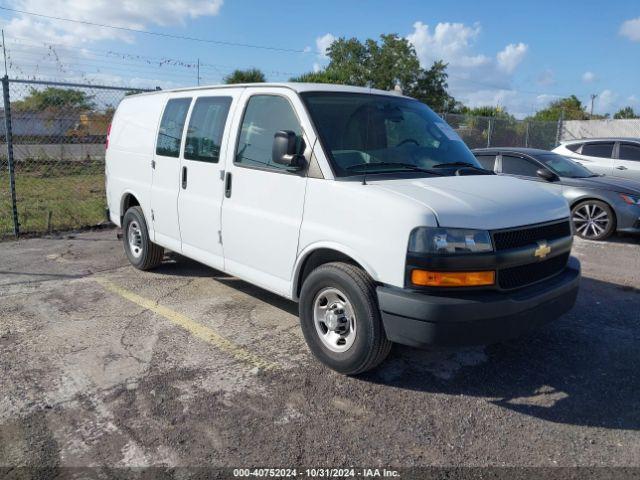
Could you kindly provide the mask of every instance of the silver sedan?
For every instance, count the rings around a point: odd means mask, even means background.
[[[538,182],[543,187],[563,195],[568,201],[572,211],[572,218],[577,235],[592,240],[604,240],[615,232],[640,233],[640,182],[595,174],[583,166],[565,157],[549,151],[536,149],[504,147],[472,150],[474,154],[483,167],[499,174],[514,176],[526,180]]]

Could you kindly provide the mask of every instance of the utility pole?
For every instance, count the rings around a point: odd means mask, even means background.
[[[594,103],[595,97],[596,99],[598,95],[596,94],[591,94],[590,96],[591,102],[590,113],[590,117],[593,117]]]
[[[7,70],[7,64],[6,51],[4,35],[4,31],[2,28],[2,44],[4,60],[5,74],[6,77],[8,75]]]
[[[200,86],[200,62],[198,57],[197,62],[197,85]]]

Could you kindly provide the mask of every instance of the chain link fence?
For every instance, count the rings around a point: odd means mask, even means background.
[[[445,113],[441,116],[453,127],[470,148],[500,147],[525,147],[545,149],[549,150],[555,148],[558,144],[560,132],[562,128],[562,122],[548,122],[510,119],[504,118],[469,116],[471,115]]]
[[[25,234],[40,234],[95,225],[105,221],[104,146],[108,126],[117,105],[125,95],[145,91],[98,85],[18,80],[10,80],[6,76],[2,80],[4,101],[0,116],[0,238]],[[470,148],[498,146],[513,146],[552,149],[562,140],[600,136],[640,136],[640,120],[612,120],[577,122],[569,121],[543,122],[452,114],[443,114],[443,118],[454,128]]]
[[[21,234],[39,234],[95,225],[105,220],[105,186],[104,177],[105,141],[108,127],[116,107],[124,95],[142,91],[115,87],[16,80],[10,80],[5,77],[3,81],[4,106],[0,116],[0,237]],[[13,149],[12,159],[8,151],[11,144]],[[12,174],[15,181],[13,186],[11,180]]]

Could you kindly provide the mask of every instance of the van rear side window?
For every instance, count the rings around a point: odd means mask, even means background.
[[[185,159],[217,163],[219,159],[220,148],[224,130],[232,98],[230,97],[201,97],[196,100],[194,107],[192,111],[187,132],[184,156]]]
[[[177,99],[172,99],[168,101],[162,117],[156,145],[156,154],[171,157],[179,157],[183,130],[188,110],[191,102],[191,98],[181,98]]]

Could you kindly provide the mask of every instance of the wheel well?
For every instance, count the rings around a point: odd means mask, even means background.
[[[128,209],[134,206],[140,206],[140,204],[136,197],[132,194],[131,193],[127,193],[124,197],[122,201],[122,206],[120,214],[120,217],[121,223],[124,216],[124,215]]]
[[[337,261],[351,264],[360,268],[364,271],[366,271],[357,261],[345,254],[336,250],[325,248],[321,248],[310,253],[303,261],[297,281],[296,290],[296,297],[299,297],[300,292],[305,279],[314,269],[323,264]]]

